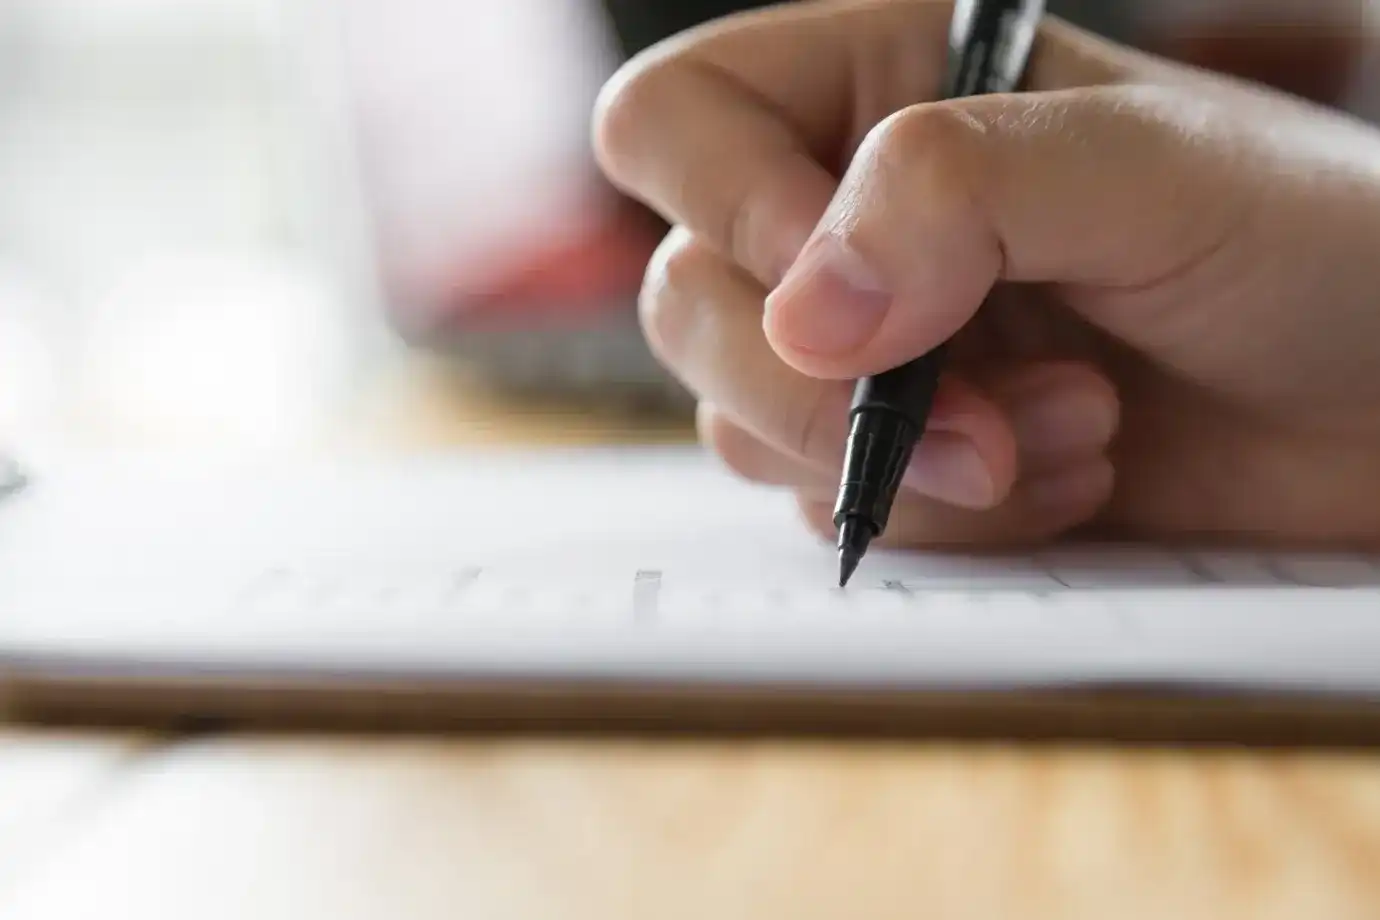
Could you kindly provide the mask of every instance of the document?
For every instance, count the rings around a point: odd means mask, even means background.
[[[835,549],[804,529],[790,494],[742,483],[697,449],[491,451],[276,466],[195,464],[146,458],[53,464],[0,505],[0,669],[101,668],[111,673],[425,675],[438,680],[615,680],[627,682],[914,689],[1158,686],[1380,696],[1380,560],[1362,555],[1254,553],[1139,546],[1063,547],[1006,555],[873,551],[847,589],[837,588]]]

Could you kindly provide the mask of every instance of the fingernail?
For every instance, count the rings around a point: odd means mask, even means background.
[[[1109,461],[1102,459],[1096,462],[1072,468],[1031,481],[1027,488],[1030,501],[1037,507],[1053,510],[1073,509],[1098,505],[1106,500],[1112,489],[1114,477],[1114,469]]]
[[[1103,395],[1075,382],[1055,381],[1019,396],[1012,409],[1011,422],[1021,451],[1026,454],[1043,456],[1086,453],[1097,451],[1106,446],[1113,437],[1117,423],[1116,407]]]
[[[876,334],[893,299],[876,274],[855,253],[828,235],[817,238],[808,245],[774,292],[767,298],[765,319],[775,338],[801,351],[825,354],[845,354],[862,346]]]
[[[903,480],[905,486],[937,500],[962,507],[979,508],[987,507],[994,500],[995,488],[992,478],[975,446],[966,437],[933,432],[919,442]]]

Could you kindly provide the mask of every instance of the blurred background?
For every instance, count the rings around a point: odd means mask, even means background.
[[[475,401],[542,426],[542,412],[631,413],[681,431],[688,404],[647,353],[635,324],[635,298],[644,263],[666,228],[601,184],[588,149],[589,110],[600,85],[627,55],[695,23],[764,3],[697,0],[5,0],[0,6],[0,447],[136,439],[278,447],[350,435],[364,418],[385,417],[454,438],[473,434]],[[1051,11],[1111,37],[1186,61],[1251,77],[1375,121],[1380,118],[1380,78],[1372,36],[1376,2],[1350,0],[1051,0]]]

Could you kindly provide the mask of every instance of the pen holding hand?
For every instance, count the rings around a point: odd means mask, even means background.
[[[641,300],[643,327],[658,358],[698,397],[702,440],[743,478],[792,491],[810,527],[831,541],[856,385],[943,348],[945,365],[878,545],[936,548],[1029,546],[1076,533],[1123,539],[1380,546],[1380,320],[1372,293],[1380,284],[1380,133],[1297,99],[1117,46],[1046,15],[1026,67],[1023,92],[944,100],[952,4],[935,0],[896,0],[864,4],[786,4],[705,26],[632,60],[601,96],[594,136],[600,162],[612,181],[674,223],[648,268]]]
[[[923,436],[943,367],[942,345],[919,358],[858,383],[850,412],[851,425],[842,477],[834,512],[840,568],[838,585],[845,587],[873,540],[885,532],[893,504],[918,440]],[[956,5],[949,40],[949,64],[944,95],[951,99],[1014,91],[1022,79],[1044,6],[1043,0],[965,0]]]

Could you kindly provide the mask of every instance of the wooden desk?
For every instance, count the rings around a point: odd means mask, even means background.
[[[266,736],[155,737],[14,730],[0,733],[0,916],[8,920],[315,920],[473,918],[914,918],[1367,918],[1380,916],[1380,755],[1149,751],[804,741],[595,740]],[[550,438],[550,418],[565,418],[559,433],[581,441],[619,438],[619,426],[558,413],[517,430],[469,403],[451,401],[434,376],[424,373],[387,388],[363,415],[396,443],[494,437]]]

